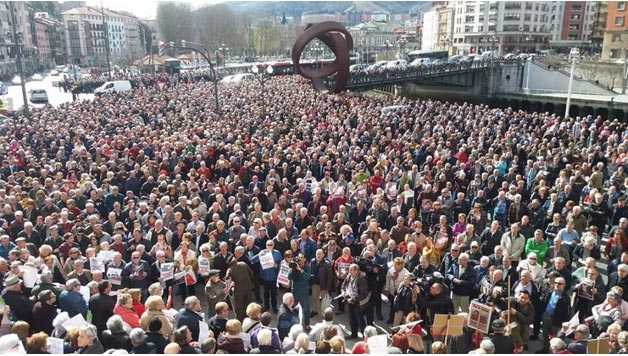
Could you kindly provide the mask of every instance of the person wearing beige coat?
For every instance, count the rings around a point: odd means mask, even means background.
[[[162,328],[158,331],[166,338],[170,338],[173,330],[172,322],[168,318],[163,312],[165,308],[163,299],[159,296],[151,296],[145,301],[146,311],[142,315],[140,319],[140,326],[144,331],[149,332],[149,323],[152,318],[155,317],[159,318],[162,324]]]

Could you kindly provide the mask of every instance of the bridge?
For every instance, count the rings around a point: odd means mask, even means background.
[[[492,63],[488,61],[476,61],[478,62],[466,63],[445,64],[433,66],[417,66],[401,68],[382,68],[374,70],[370,70],[351,73],[351,76],[347,84],[346,89],[355,91],[366,90],[381,88],[392,85],[397,85],[408,82],[436,82],[449,85],[470,87],[474,85],[476,81],[475,73],[484,72],[491,68]]]

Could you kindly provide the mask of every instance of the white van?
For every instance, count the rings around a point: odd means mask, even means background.
[[[405,60],[392,60],[394,61],[390,61],[385,64],[385,68],[393,69],[394,68],[403,68],[407,66],[407,61]]]
[[[427,58],[416,58],[408,65],[413,67],[418,66],[425,66],[430,64],[431,63],[431,59]]]
[[[112,81],[106,82],[101,86],[95,89],[94,92],[95,95],[101,95],[107,93],[130,91],[132,87],[130,81],[126,81]]]

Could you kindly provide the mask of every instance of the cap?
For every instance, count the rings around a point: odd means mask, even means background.
[[[152,332],[156,332],[160,331],[163,325],[161,321],[158,317],[155,316],[150,319],[148,326],[148,331]]]
[[[505,326],[506,326],[504,321],[500,319],[497,319],[492,322],[492,328],[495,330],[501,330],[505,328]]]
[[[261,231],[265,231],[268,229],[266,227],[262,227],[257,230]]]
[[[472,241],[470,246],[479,246],[479,243],[476,241]]]
[[[16,276],[11,276],[4,281],[4,286],[6,287],[10,287],[19,283],[21,283],[21,280]]]
[[[17,242],[25,241],[27,240],[23,237],[19,237],[14,241]]]
[[[353,233],[349,233],[343,238],[351,240],[352,242],[355,241],[355,235],[354,237]]]
[[[221,271],[217,269],[211,269],[208,274],[210,278],[211,277],[215,275],[219,275]]]
[[[118,229],[125,230],[125,227],[123,223],[121,222],[117,222],[115,225],[114,229]]]

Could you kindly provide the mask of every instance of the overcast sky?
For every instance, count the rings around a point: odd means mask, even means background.
[[[142,19],[155,19],[159,0],[144,0],[140,1],[126,0],[103,0],[102,2],[103,6],[112,10],[116,10],[127,11]],[[224,2],[224,0],[197,0],[193,1],[186,1],[193,4],[193,7],[197,7],[203,5]],[[102,1],[98,0],[87,0],[87,6],[100,7]]]

